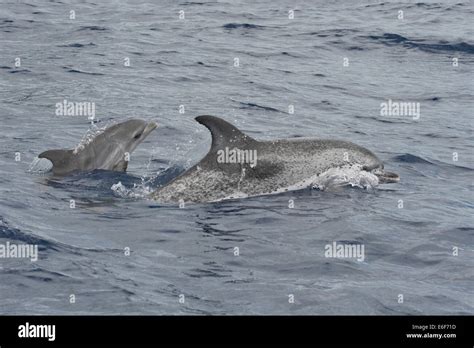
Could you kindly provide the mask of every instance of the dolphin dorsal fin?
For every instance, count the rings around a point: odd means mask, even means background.
[[[212,137],[212,143],[210,152],[214,152],[227,146],[232,148],[237,147],[241,147],[243,148],[256,141],[256,140],[247,135],[243,133],[233,125],[217,117],[213,116],[206,115],[202,115],[195,118],[196,121],[203,125],[210,130]]]
[[[70,158],[72,156],[73,152],[72,150],[63,150],[59,149],[57,150],[51,150],[45,151],[38,155],[39,158],[45,158],[51,161],[52,162],[54,167],[55,167],[66,164],[66,163]]]

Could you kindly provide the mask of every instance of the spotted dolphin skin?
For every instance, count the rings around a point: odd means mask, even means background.
[[[269,141],[258,141],[246,135],[229,123],[217,117],[204,115],[197,117],[196,121],[208,128],[212,137],[212,145],[206,156],[198,163],[185,172],[151,194],[152,198],[162,203],[183,202],[207,202],[225,199],[269,194],[299,189],[310,186],[319,175],[333,168],[358,167],[377,176],[379,183],[399,182],[399,175],[384,171],[383,163],[369,150],[347,141],[300,138]]]
[[[91,171],[95,169],[99,169],[117,171],[126,171],[128,163],[128,157],[143,140],[157,127],[157,123],[136,119],[131,119],[126,121],[112,126],[106,129],[95,137],[92,141],[79,150],[49,150],[42,153],[37,157],[49,159],[53,164],[52,172],[56,175],[66,175],[74,172],[83,171]]]

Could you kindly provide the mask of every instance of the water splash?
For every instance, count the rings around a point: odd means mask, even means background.
[[[30,165],[28,170],[27,171],[28,173],[35,174],[42,174],[50,172],[52,170],[53,166],[52,162],[46,159],[42,158],[35,157]]]
[[[103,127],[99,127],[94,124],[92,124],[90,129],[88,130],[79,143],[74,149],[73,152],[75,154],[79,153],[81,151],[89,144],[99,135],[104,132],[107,127],[108,129],[108,124]]]
[[[119,181],[119,182],[111,186],[111,190],[118,196],[122,198],[142,199],[148,197],[152,193],[154,189],[147,185],[147,181],[143,178],[141,184],[134,184],[132,188],[128,188]]]
[[[377,186],[379,183],[378,177],[372,173],[361,169],[360,166],[347,166],[349,167],[332,168],[327,171],[322,173],[315,178],[311,186],[315,189],[324,190],[329,190],[346,186],[357,187],[369,190]]]

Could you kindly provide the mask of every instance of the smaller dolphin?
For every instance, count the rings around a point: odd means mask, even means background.
[[[99,134],[88,143],[78,150],[69,150],[61,149],[42,152],[38,157],[50,160],[53,164],[52,172],[56,175],[66,175],[78,171],[90,171],[98,169],[117,171],[126,171],[128,163],[128,157],[135,149],[158,125],[154,122],[149,122],[138,119],[131,119],[124,122],[111,126]]]

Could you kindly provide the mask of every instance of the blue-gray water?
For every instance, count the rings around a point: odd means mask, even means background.
[[[39,244],[39,261],[0,258],[0,314],[474,314],[473,127],[473,75],[474,57],[473,2],[460,0],[439,2],[321,1],[126,1],[0,1],[0,242]],[[299,192],[216,203],[165,207],[143,197],[146,186],[154,187],[201,159],[210,145],[210,133],[192,119],[201,113],[223,117],[257,139],[270,139],[300,136],[346,139],[371,149],[384,161],[387,169],[401,175],[401,183],[381,186],[374,190],[351,188],[333,191],[306,190]],[[97,172],[58,179],[29,172],[30,165],[42,150],[75,147],[90,126],[86,117],[55,116],[55,104],[64,100],[96,102],[97,127],[133,117],[157,121],[160,125],[133,154],[128,173]],[[333,242],[365,245],[365,260],[325,258],[324,247]],[[420,120],[407,116],[380,116],[380,104],[387,100],[420,102]],[[120,192],[110,189],[120,181],[123,186]],[[69,208],[71,198],[76,201],[76,209]],[[182,9],[186,19],[178,19]],[[287,11],[294,9],[294,20]]]

